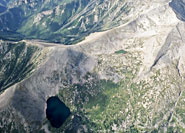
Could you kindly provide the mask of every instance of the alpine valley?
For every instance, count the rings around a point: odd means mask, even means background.
[[[185,133],[185,0],[0,0],[0,112],[0,132],[5,133],[59,133],[63,132],[70,133],[156,133]],[[58,108],[63,107],[68,111],[65,115],[66,119],[61,126],[53,127],[53,119],[46,115],[55,107],[52,105],[51,98],[55,101]]]

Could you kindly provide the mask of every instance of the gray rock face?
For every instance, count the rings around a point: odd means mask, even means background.
[[[185,21],[185,1],[183,0],[172,0],[172,3],[171,1],[169,5],[173,8],[173,9],[175,12],[177,16],[180,20]]]
[[[164,44],[159,51],[157,56],[152,67],[156,65],[160,60],[164,61],[166,64],[171,63],[175,60],[177,61],[177,67],[178,71],[181,76],[184,75],[184,71],[182,67],[184,64],[184,52],[185,36],[185,23],[181,22],[180,21],[177,25],[171,32],[166,39],[166,40]],[[179,70],[180,65],[181,67]]]

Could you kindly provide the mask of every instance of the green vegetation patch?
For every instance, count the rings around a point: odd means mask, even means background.
[[[126,54],[128,52],[124,50],[119,50],[114,52],[116,53],[114,54]]]

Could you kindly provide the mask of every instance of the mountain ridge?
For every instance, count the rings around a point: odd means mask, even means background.
[[[87,37],[85,41],[69,46],[50,43],[34,40],[22,40],[26,45],[40,47],[42,52],[43,49],[49,49],[51,54],[45,56],[44,62],[40,62],[33,73],[26,79],[21,81],[6,89],[4,93],[0,95],[0,99],[5,99],[6,102],[2,101],[4,106],[0,108],[0,116],[2,119],[0,122],[3,131],[8,131],[31,132],[89,132],[185,132],[184,119],[184,102],[185,98],[184,83],[184,64],[185,60],[184,51],[184,39],[185,23],[179,19],[174,11],[168,3],[172,1],[166,1],[160,2],[152,0],[143,7],[147,12],[140,12],[136,15],[134,14],[132,19],[127,23],[118,27],[102,32],[94,33]],[[56,94],[70,109],[72,114],[62,127],[56,129],[51,126],[45,116],[46,102],[48,98]],[[10,125],[11,129],[6,128]],[[1,45],[4,45],[2,40]]]

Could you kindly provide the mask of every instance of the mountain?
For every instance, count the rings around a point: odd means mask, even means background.
[[[1,33],[14,32],[14,37],[10,36],[1,41],[0,50],[0,88],[1,92],[0,97],[0,132],[50,132],[54,133],[67,132],[148,132],[154,133],[159,132],[176,132],[181,133],[185,132],[185,107],[184,103],[185,97],[185,68],[185,38],[184,8],[185,4],[183,0],[141,0],[113,1],[109,0],[93,1],[95,0],[85,1],[81,0],[61,1],[48,0],[44,1],[17,1],[6,4],[7,10],[17,7],[23,11],[23,22],[17,30],[11,30],[3,29]],[[60,128],[53,128],[46,116],[47,100],[53,96],[57,96],[70,109],[71,113]],[[50,23],[55,22],[62,25],[51,31],[48,24],[44,30],[39,29],[44,21]],[[57,41],[59,31],[63,31],[60,34],[64,39],[62,43],[67,44],[76,43],[73,45],[64,45],[52,42]],[[70,12],[65,25],[63,21],[57,21],[61,17],[62,12]],[[73,37],[74,42],[67,37],[73,34],[72,27],[77,28],[79,32],[77,38]],[[91,15],[96,18],[96,12],[98,16],[98,21],[84,21]],[[29,41],[27,33],[32,30],[37,30]],[[83,20],[87,31],[83,34],[81,24]],[[62,7],[58,9],[59,17],[55,17],[51,15],[57,12],[57,6]],[[35,17],[40,14],[36,23],[33,24]],[[127,10],[120,12],[126,3]],[[21,39],[15,35],[20,35],[25,33]],[[5,24],[1,27],[6,27],[6,21],[0,21]],[[100,16],[104,10],[107,15]],[[42,38],[47,32],[48,38]],[[51,34],[55,36],[49,39]],[[72,23],[77,20],[76,25]],[[32,40],[34,38],[43,40]],[[79,42],[79,38],[84,40]],[[23,39],[26,35],[27,40]],[[71,23],[73,26],[69,29]],[[93,27],[89,27],[92,23]]]
[[[101,0],[50,0],[40,1],[34,0],[14,0],[9,2],[8,3],[6,9],[4,9],[0,15],[1,25],[0,30],[10,31],[14,33],[16,32],[24,36],[24,38],[35,39],[39,39],[46,40],[50,42],[57,42],[65,44],[69,44],[77,42],[84,39],[88,35],[93,32],[106,30],[112,28],[121,24],[125,23],[128,19],[126,18],[131,10],[129,5],[130,3],[124,0],[105,0],[107,1]]]
[[[177,16],[180,20],[185,21],[185,14],[184,16],[185,8],[184,1],[180,0],[175,0],[177,1],[173,0],[170,4],[170,5],[173,9],[177,15]]]

